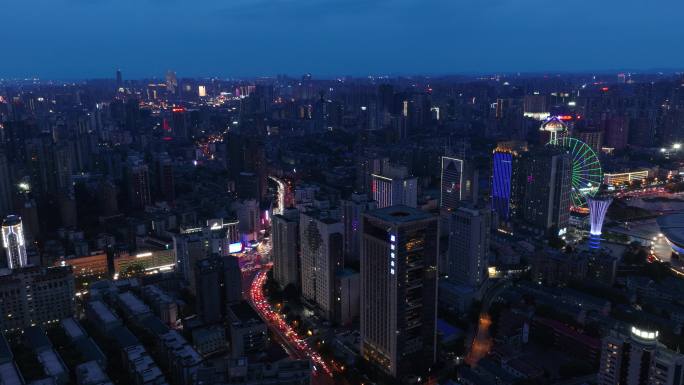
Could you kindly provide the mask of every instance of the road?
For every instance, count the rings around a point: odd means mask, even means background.
[[[308,359],[312,362],[313,370],[312,383],[316,385],[327,385],[333,383],[333,367],[331,363],[327,362],[302,338],[297,333],[284,319],[279,312],[275,311],[266,298],[263,291],[263,287],[266,281],[268,272],[273,265],[267,264],[254,276],[249,289],[249,299],[255,309],[281,342],[290,356],[296,359]]]

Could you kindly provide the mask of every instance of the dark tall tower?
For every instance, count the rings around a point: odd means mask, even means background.
[[[562,149],[554,147],[545,146],[536,150],[525,153],[517,164],[520,169],[516,170],[517,178],[516,204],[518,217],[536,229],[545,232],[555,227],[561,232],[568,227],[571,202],[571,160],[568,154]]]
[[[373,363],[386,373],[397,378],[407,375],[420,375],[436,360],[436,324],[438,225],[437,217],[407,206],[392,206],[364,214],[362,226],[363,234],[361,250],[361,348],[364,358]]]
[[[120,69],[117,69],[116,74],[116,89],[118,93],[123,87],[123,82],[122,73]]]

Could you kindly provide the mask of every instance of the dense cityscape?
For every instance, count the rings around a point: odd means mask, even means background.
[[[124,71],[113,68],[110,77],[84,80],[0,79],[0,206],[2,245],[0,280],[0,384],[326,385],[330,384],[557,385],[684,385],[684,194],[684,75],[675,72],[507,73],[488,75],[318,77],[314,74],[243,78],[186,77],[171,70],[149,79],[127,78]]]

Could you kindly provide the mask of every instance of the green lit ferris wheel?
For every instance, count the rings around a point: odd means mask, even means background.
[[[582,141],[572,137],[555,137],[547,144],[564,148],[571,157],[572,165],[572,188],[571,195],[573,206],[578,208],[586,206],[586,196],[594,196],[598,191],[603,179],[603,174],[599,158],[595,151],[587,144]]]

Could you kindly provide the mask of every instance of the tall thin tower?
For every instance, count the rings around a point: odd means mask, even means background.
[[[592,249],[599,249],[601,241],[602,228],[608,208],[612,202],[612,198],[605,196],[598,196],[594,197],[588,196],[586,198],[589,206],[590,224],[590,230],[589,247]]]

